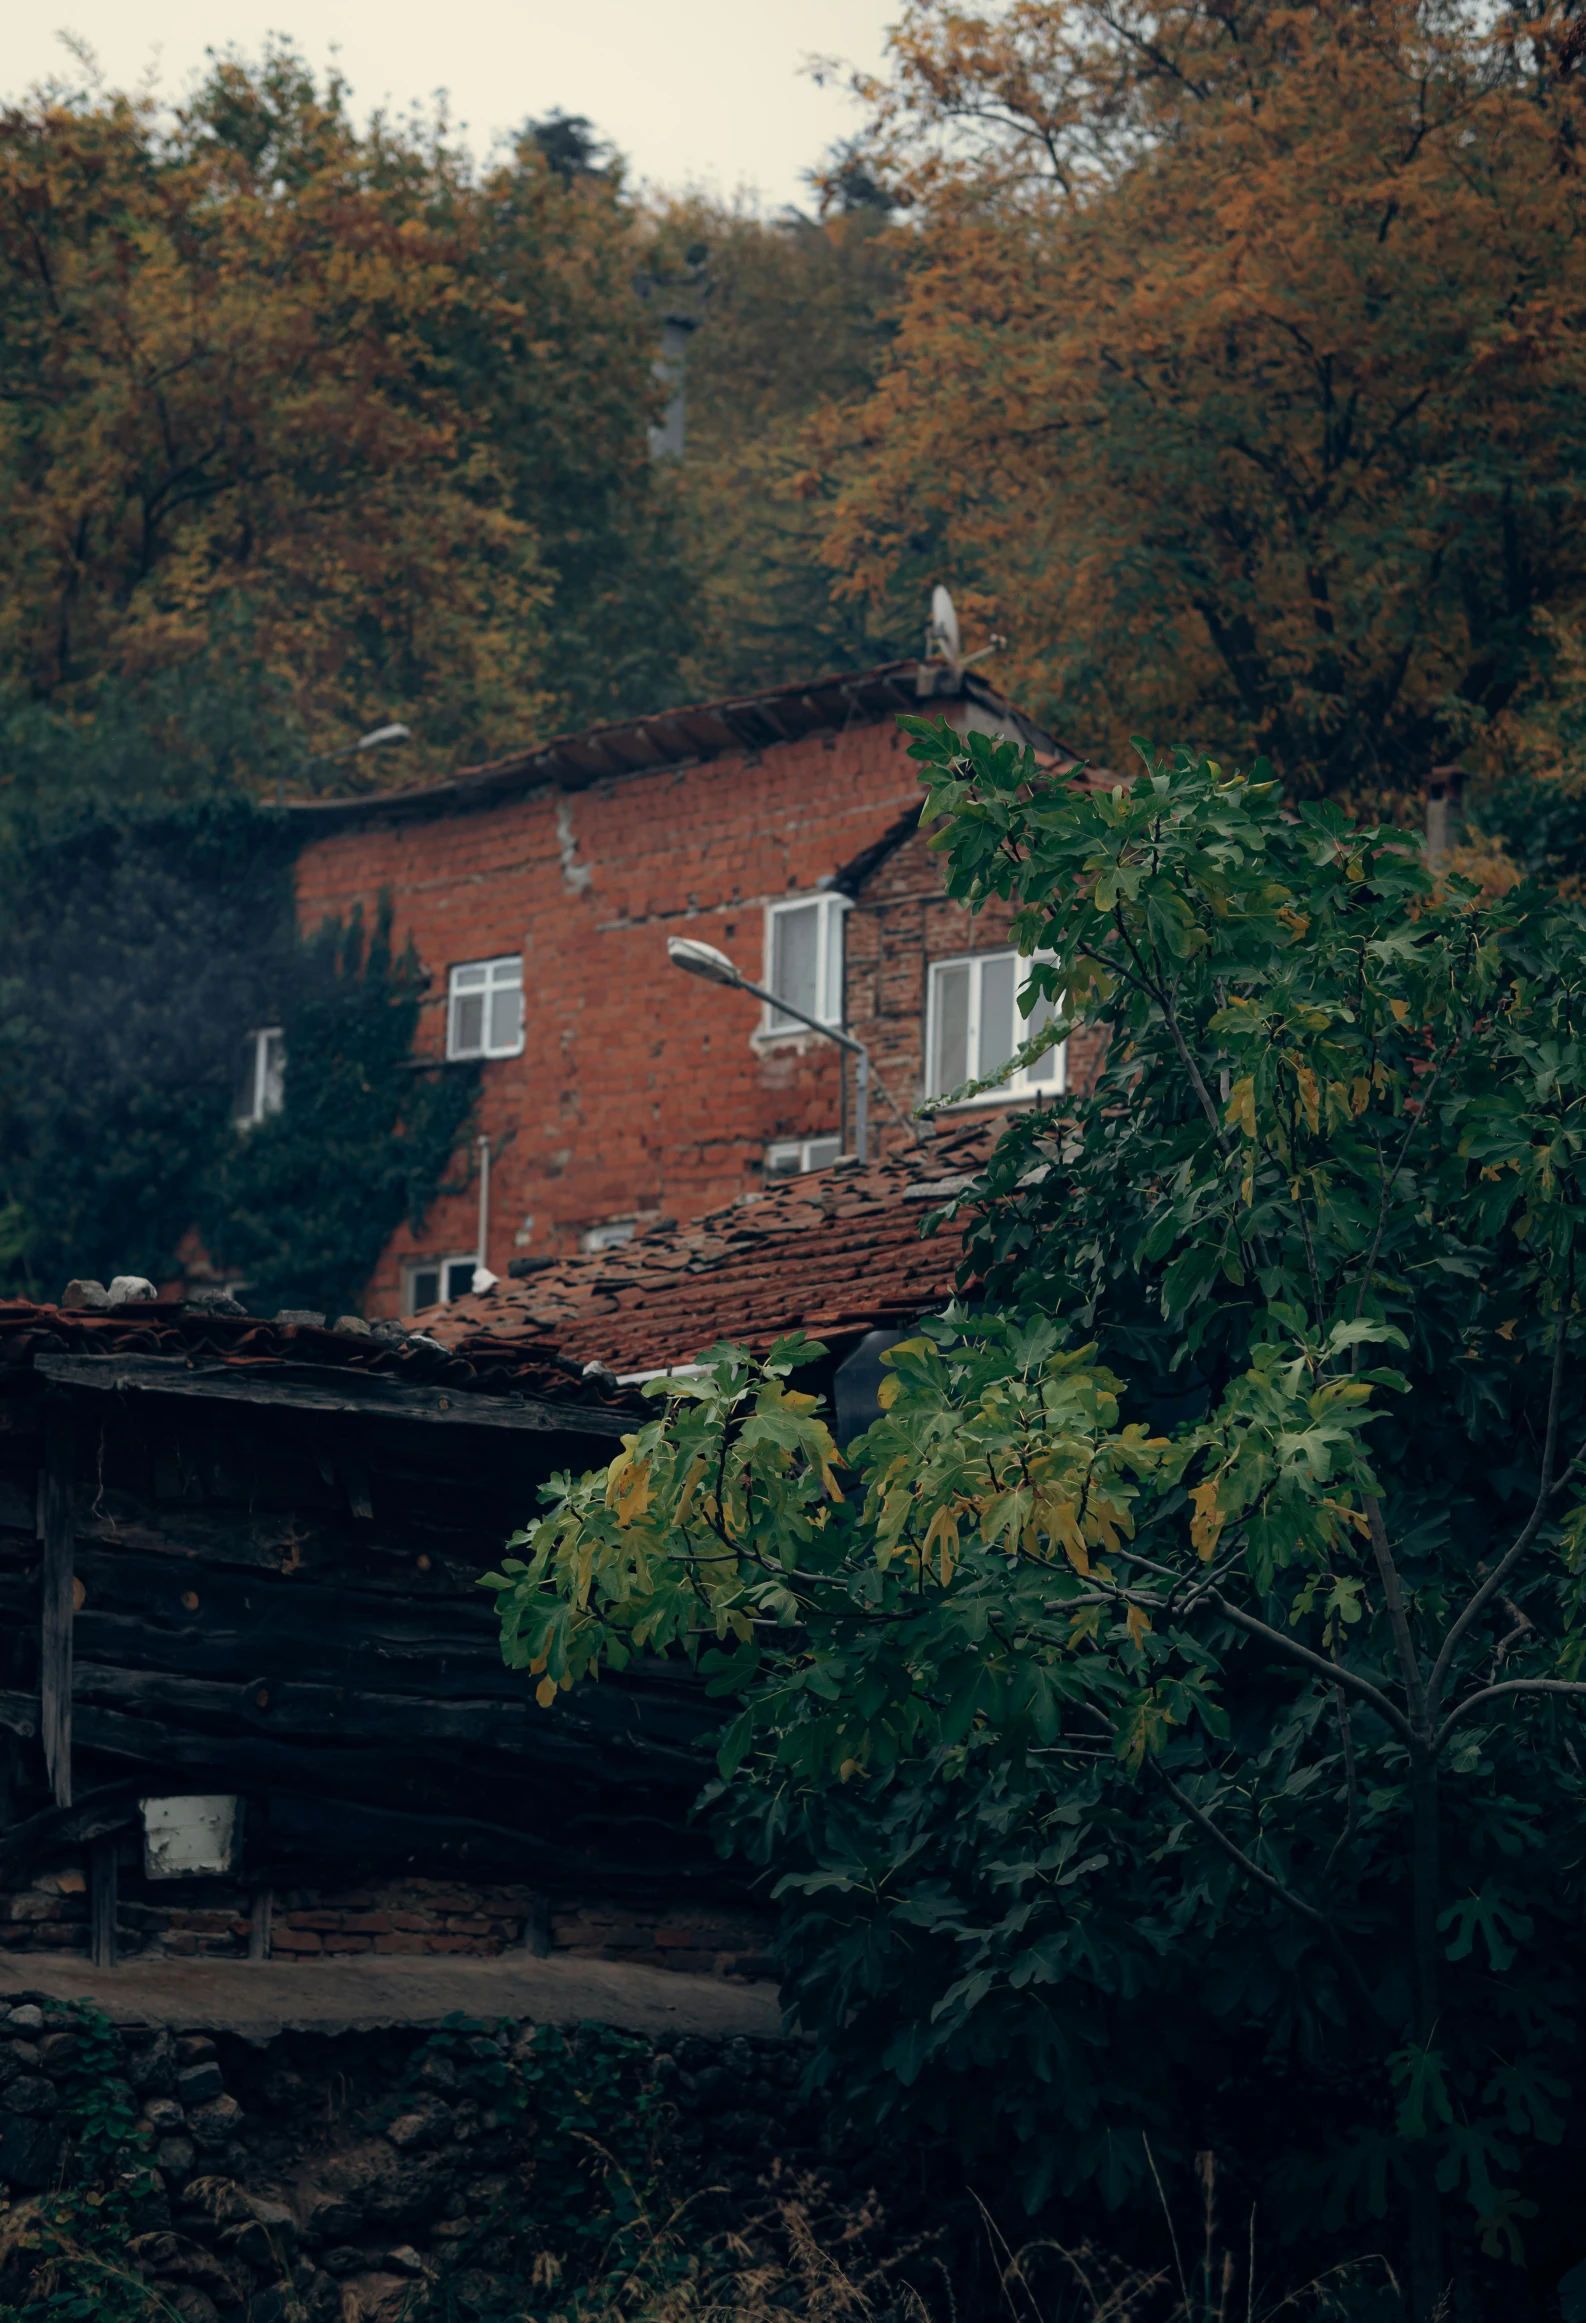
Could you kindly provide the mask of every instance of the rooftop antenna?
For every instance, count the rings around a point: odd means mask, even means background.
[[[917,674],[916,691],[922,699],[938,692],[955,692],[965,671],[1007,645],[1005,637],[993,636],[988,644],[972,655],[963,654],[960,625],[952,597],[945,585],[938,583],[933,587],[929,620],[924,631],[924,651]]]
[[[961,631],[955,607],[949,590],[939,582],[932,591],[930,618],[925,635],[925,660],[942,659],[956,672],[962,665]]]

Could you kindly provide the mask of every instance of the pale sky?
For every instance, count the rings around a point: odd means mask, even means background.
[[[867,70],[880,66],[885,28],[900,13],[900,0],[417,0],[321,0],[297,9],[288,0],[60,0],[39,0],[9,18],[0,95],[15,97],[42,77],[76,72],[58,37],[67,30],[89,43],[108,84],[131,88],[151,74],[158,94],[178,97],[203,64],[206,48],[233,43],[254,54],[272,31],[284,34],[318,67],[336,52],[360,113],[383,103],[398,111],[442,89],[472,148],[483,157],[497,135],[556,108],[588,116],[646,182],[671,189],[692,184],[724,196],[750,189],[770,208],[811,200],[801,178],[833,141],[857,127],[857,111],[840,85],[818,88],[800,69],[811,55],[835,56]]]

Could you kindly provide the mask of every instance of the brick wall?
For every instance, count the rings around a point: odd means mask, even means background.
[[[910,836],[876,867],[857,892],[847,928],[847,993],[852,1030],[870,1048],[875,1069],[905,1114],[925,1098],[924,1046],[929,972],[931,962],[1006,949],[1012,913],[995,900],[974,916],[943,893],[940,860],[919,836]],[[1090,1032],[1070,1042],[1066,1069],[1069,1089],[1087,1087],[1100,1063],[1102,1036]],[[889,1146],[901,1138],[883,1104],[880,1126]],[[989,1102],[944,1119],[999,1109]]]
[[[537,1908],[537,1891],[527,1885],[412,1878],[330,1890],[278,1889],[271,1898],[269,1958],[280,1963],[313,1963],[360,1956],[494,1957],[523,1946],[695,1973],[740,1977],[770,1976],[769,1923],[753,1913],[692,1905],[673,1909],[577,1902]],[[118,1912],[118,1957],[247,1958],[253,1921],[253,1897],[237,1882],[150,1883],[123,1869]],[[0,1894],[0,1949],[12,1953],[85,1952],[88,1945],[87,1882],[81,1867],[64,1865],[36,1873],[27,1885]]]
[[[515,1255],[561,1255],[606,1220],[687,1220],[757,1187],[770,1141],[833,1131],[839,1122],[838,1052],[815,1036],[764,1041],[757,1004],[670,970],[664,941],[683,931],[720,946],[752,977],[762,976],[766,904],[814,890],[883,837],[920,797],[914,766],[895,727],[888,722],[705,763],[619,777],[573,793],[551,786],[489,807],[405,823],[370,822],[317,839],[300,857],[297,892],[305,925],[391,894],[398,944],[411,937],[432,979],[418,1043],[423,1056],[444,1058],[447,972],[456,963],[523,950],[527,1035],[522,1056],[485,1062],[478,1128],[492,1140],[490,1265],[501,1274]],[[1008,915],[992,908],[976,920],[942,894],[938,861],[914,838],[889,855],[862,886],[847,920],[849,1017],[905,1113],[920,1097],[927,961],[1004,943]],[[473,1185],[437,1201],[420,1237],[397,1236],[369,1286],[370,1314],[400,1311],[404,1259],[470,1251],[478,1222]],[[882,1147],[903,1137],[879,1095],[871,1115]]]
[[[681,976],[666,963],[665,937],[686,931],[719,945],[756,979],[762,974],[765,904],[810,890],[880,836],[917,795],[913,766],[890,723],[677,769],[625,776],[573,793],[547,788],[491,807],[407,824],[358,826],[310,844],[298,862],[299,906],[305,925],[391,892],[398,944],[411,936],[433,979],[418,1043],[426,1057],[444,1056],[447,969],[458,962],[524,951],[527,1037],[521,1057],[486,1062],[478,1127],[493,1141],[490,1264],[501,1274],[512,1256],[574,1249],[587,1228],[618,1216],[691,1218],[758,1183],[767,1141],[831,1129],[839,1117],[835,1050],[817,1038],[762,1044],[756,1004]],[[473,1188],[437,1202],[419,1245],[400,1235],[375,1273],[369,1312],[397,1312],[404,1255],[469,1250],[476,1228]]]

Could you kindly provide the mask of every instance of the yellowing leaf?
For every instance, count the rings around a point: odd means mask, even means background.
[[[937,1510],[932,1518],[925,1537],[923,1552],[926,1569],[930,1569],[933,1552],[937,1559],[937,1573],[942,1586],[947,1587],[956,1564],[959,1546],[959,1530],[956,1512],[949,1506]]]
[[[1217,1506],[1218,1479],[1214,1478],[1205,1481],[1192,1489],[1189,1496],[1196,1512],[1191,1524],[1191,1540],[1202,1561],[1211,1561],[1226,1518]]]
[[[1141,1645],[1144,1637],[1151,1629],[1150,1620],[1141,1608],[1135,1605],[1130,1605],[1127,1611],[1126,1624],[1131,1640],[1137,1648]]]
[[[648,1457],[636,1459],[630,1449],[625,1448],[611,1463],[607,1472],[606,1505],[615,1511],[621,1524],[626,1525],[635,1521],[647,1511],[652,1500]]]
[[[1370,1097],[1371,1085],[1368,1079],[1362,1076],[1357,1076],[1352,1080],[1351,1087],[1352,1110],[1357,1118],[1366,1110]]]
[[[1078,1524],[1078,1503],[1071,1498],[1044,1495],[1037,1501],[1037,1514],[1049,1538],[1060,1544],[1070,1562],[1081,1575],[1088,1575],[1091,1569],[1087,1545]]]
[[[890,1410],[896,1401],[902,1389],[903,1382],[895,1375],[889,1375],[882,1380],[877,1391],[877,1399],[880,1409],[884,1411]]]
[[[1256,1120],[1253,1076],[1244,1076],[1233,1084],[1225,1119],[1230,1125],[1241,1127],[1246,1135],[1253,1139],[1256,1134]]]
[[[1410,1015],[1409,1004],[1400,998],[1390,1000],[1389,1006],[1394,1017],[1401,1025],[1407,1022]]]
[[[557,1681],[547,1676],[542,1678],[535,1691],[535,1697],[539,1707],[548,1708],[554,1701],[558,1691]]]
[[[707,1468],[707,1461],[704,1455],[697,1455],[686,1473],[674,1513],[673,1521],[680,1526],[685,1523],[694,1493]]]
[[[1315,1073],[1308,1067],[1301,1066],[1295,1071],[1302,1106],[1308,1126],[1313,1133],[1318,1132],[1320,1098],[1319,1087]]]

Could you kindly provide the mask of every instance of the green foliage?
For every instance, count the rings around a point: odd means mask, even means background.
[[[170,1277],[183,1236],[200,1224],[214,1254],[249,1273],[256,1299],[355,1310],[376,1255],[403,1216],[421,1215],[448,1169],[472,1100],[475,1074],[417,1075],[407,1065],[423,980],[412,952],[393,960],[388,925],[327,927],[305,941],[294,930],[290,840],[281,819],[252,795],[257,778],[297,746],[241,630],[232,672],[208,656],[139,687],[106,687],[93,716],[74,720],[40,707],[13,712],[0,741],[0,871],[8,906],[0,925],[0,1291],[55,1298],[70,1275]],[[231,1124],[245,1034],[280,1022],[290,1043],[287,1108],[244,1138]]]
[[[12,835],[5,851],[10,903],[0,934],[0,1190],[8,1219],[7,1287],[54,1298],[69,1275],[170,1274],[177,1244],[193,1222],[198,1186],[228,1137],[241,1037],[264,1020],[291,950],[289,858],[276,826],[248,801],[208,796],[144,813],[88,798],[74,811]]]
[[[924,601],[912,587],[878,606],[843,597],[823,544],[838,483],[837,460],[826,439],[833,418],[873,390],[893,338],[897,308],[915,253],[915,238],[888,223],[884,207],[863,204],[816,219],[793,212],[768,221],[743,208],[692,198],[675,203],[658,220],[651,263],[659,294],[699,320],[688,346],[686,451],[673,480],[678,540],[693,583],[676,685],[685,700],[773,684],[822,670],[861,667],[903,655],[916,646]]]
[[[1228,2140],[1306,2227],[1390,2213],[1407,2238],[1418,2315],[1436,2296],[1443,2215],[1477,2267],[1517,2254],[1542,2150],[1559,2140],[1580,1986],[1581,1850],[1561,1843],[1586,1789],[1574,1735],[1586,1686],[1577,1228],[1586,1206],[1586,923],[1554,895],[1520,887],[1496,903],[1432,876],[1402,830],[1356,827],[1328,804],[1288,808],[1265,766],[1244,777],[1183,751],[1108,791],[1057,784],[1014,746],[908,721],[951,894],[1015,904],[1014,936],[1062,1013],[1027,1053],[1085,1023],[1107,1028],[1107,1064],[1090,1095],[1016,1117],[962,1211],[996,1307],[931,1320],[894,1352],[882,1417],[855,1443],[846,1499],[820,1414],[786,1382],[810,1349],[786,1342],[764,1363],[718,1347],[697,1380],[654,1383],[662,1408],[602,1475],[557,1480],[493,1585],[508,1659],[540,1673],[540,1698],[645,1649],[686,1652],[731,1703],[716,1798],[725,1840],[779,1871],[791,1997],[821,2044],[817,2070],[877,2114],[988,2149],[1015,2138],[1028,2195],[1092,2186],[1119,2200],[1147,2176],[1146,2134],[1168,2158]]]
[[[281,1112],[222,1140],[199,1193],[195,1223],[221,1266],[241,1271],[258,1312],[300,1303],[334,1315],[360,1308],[364,1286],[386,1242],[405,1217],[417,1230],[458,1149],[477,1091],[477,1067],[417,1073],[412,1066],[413,1037],[427,978],[412,947],[393,958],[389,902],[384,900],[374,930],[368,937],[356,908],[346,924],[330,920],[306,940],[287,965],[278,1017],[285,1035],[285,1095]]]
[[[508,2047],[513,2028],[504,2024],[496,2035],[458,2015],[418,2053],[448,2056],[465,2091],[499,2117],[527,2130],[524,2181],[450,2251],[445,2271],[426,2287],[415,2315],[439,2323],[462,2313],[513,2323],[546,2317],[609,2317],[638,2310],[689,2270],[689,2260],[659,2214],[663,2096],[649,2044],[601,2024],[583,2024],[570,2034],[548,2025]],[[487,2253],[492,2302],[480,2308],[477,2272]],[[459,2278],[471,2279],[471,2294],[460,2306]]]
[[[52,2007],[74,2021],[78,2047],[62,2083],[65,2155],[57,2181],[45,2195],[16,2209],[0,2231],[0,2265],[10,2275],[21,2260],[28,2281],[19,2301],[0,2300],[0,2323],[165,2323],[174,2314],[166,2300],[129,2265],[126,2247],[140,2229],[138,2208],[160,2185],[136,2134],[138,2103],[123,2076],[121,2042],[106,2016],[90,2002],[58,2002]]]

